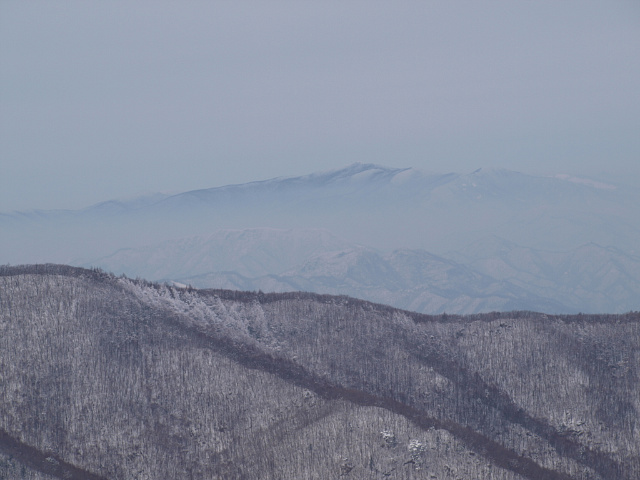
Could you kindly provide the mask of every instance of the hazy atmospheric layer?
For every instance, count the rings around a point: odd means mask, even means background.
[[[410,168],[391,168],[368,164],[354,164],[342,169],[188,192],[170,196],[157,195],[130,201],[112,201],[73,211],[36,211],[0,215],[2,259],[4,263],[66,262],[106,255],[119,248],[141,246],[166,240],[211,233],[218,229],[263,227],[284,228],[323,228],[350,241],[382,249],[421,248],[438,254],[458,250],[482,238],[495,235],[523,246],[551,250],[571,249],[590,242],[619,248],[634,255],[640,242],[640,189],[572,177],[540,177],[499,169],[482,169],[469,174],[431,174]]]

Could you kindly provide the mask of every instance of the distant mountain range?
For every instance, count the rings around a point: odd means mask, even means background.
[[[124,249],[89,263],[85,266],[98,266],[108,271],[162,281],[172,281],[199,288],[219,288],[271,292],[302,291],[348,295],[423,313],[474,313],[488,311],[528,310],[560,313],[601,312],[619,313],[637,309],[640,293],[640,258],[627,255],[612,247],[606,248],[591,244],[566,252],[548,252],[518,246],[495,237],[474,243],[463,251],[451,253],[446,257],[419,250],[400,249],[386,254],[372,248],[348,243],[323,230],[248,229],[219,231],[212,235],[190,237],[135,249]]]
[[[640,309],[640,257],[628,254],[615,247],[604,247],[591,242],[568,251],[545,251],[524,247],[494,237],[473,243],[462,251],[451,253],[450,257],[482,273],[498,280],[507,281],[526,289],[533,294],[560,301],[576,310],[585,312],[624,311]]]
[[[157,280],[170,280],[202,287],[222,287],[269,291],[302,290],[349,295],[424,312],[470,313],[494,310],[526,309],[553,312],[621,312],[640,308],[640,189],[571,176],[540,177],[504,170],[478,170],[470,174],[429,174],[412,169],[396,169],[366,164],[353,164],[345,169],[193,191],[171,196],[156,195],[125,202],[109,201],[79,211],[38,211],[0,214],[0,263],[55,262],[99,266],[110,271]]]

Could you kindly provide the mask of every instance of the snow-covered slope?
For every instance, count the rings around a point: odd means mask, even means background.
[[[628,254],[615,247],[603,247],[592,242],[567,251],[553,251],[539,250],[521,246],[497,237],[491,237],[476,241],[463,250],[451,253],[448,257],[464,264],[483,274],[523,287],[534,294],[561,302],[575,310],[589,312],[623,312],[640,309],[640,257]]]
[[[589,244],[567,251],[545,251],[523,247],[496,237],[482,239],[457,252],[451,252],[446,258],[421,250],[399,249],[389,253],[344,241],[323,230],[305,230],[252,229],[219,231],[207,236],[196,236],[134,249],[125,249],[108,256],[88,262],[85,266],[97,266],[108,271],[163,281],[174,281],[200,288],[220,288],[269,292],[302,291],[348,295],[425,313],[474,313],[498,310],[533,310],[551,313],[604,312],[620,313],[638,309],[640,294],[640,258],[626,254],[618,249]]]
[[[315,229],[291,229],[255,228],[244,230],[220,230],[210,234],[176,239],[138,248],[122,249],[108,256],[90,261],[89,264],[99,266],[109,271],[156,280],[181,278],[215,272],[232,271],[240,275],[254,277],[264,275],[281,273],[303,262],[310,257],[323,252],[341,250],[352,245],[325,230]]]
[[[67,266],[43,265],[0,268],[0,478],[111,480],[147,479],[331,479],[404,480],[447,479],[554,480],[637,480],[640,476],[638,422],[640,377],[640,314],[555,316],[525,312],[495,313],[463,317],[453,315],[427,316],[345,297],[302,293],[270,294],[230,291],[205,291],[147,283]]]
[[[457,313],[464,314],[493,311],[528,310],[551,312],[571,312],[575,310],[559,302],[542,297],[508,281],[497,280],[467,267],[423,251],[398,250],[386,256],[371,249],[361,248],[325,253],[311,258],[303,264],[282,274],[273,274],[256,277],[246,277],[233,272],[211,272],[207,274],[183,278],[178,281],[200,288],[222,288],[273,292],[304,291],[333,294],[344,294],[401,308],[427,313]]]
[[[421,250],[397,250],[388,255],[368,247],[348,243],[320,230],[251,229],[247,230],[223,230],[205,237],[197,236],[140,248],[121,250],[109,256],[89,262],[86,266],[97,266],[117,274],[138,275],[151,280],[175,281],[200,288],[222,288],[244,290],[261,290],[267,292],[305,291],[334,294],[343,294],[426,313],[473,313],[497,310],[534,310],[550,312],[570,312],[574,310],[558,301],[551,301],[509,281],[497,279],[455,262]]]

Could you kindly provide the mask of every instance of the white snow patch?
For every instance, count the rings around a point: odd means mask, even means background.
[[[599,189],[614,190],[618,188],[614,185],[613,185],[597,181],[585,178],[577,177],[572,176],[567,174],[557,174],[554,178],[588,186]]]

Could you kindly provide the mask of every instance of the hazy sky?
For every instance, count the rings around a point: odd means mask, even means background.
[[[519,1],[250,1],[187,2],[19,1],[0,1],[0,211],[35,208],[78,208],[107,199],[158,191],[181,191],[338,168],[357,161],[440,172],[469,172],[480,167],[501,167],[537,174],[569,172],[623,178],[628,182],[640,182],[640,4],[637,0]]]

